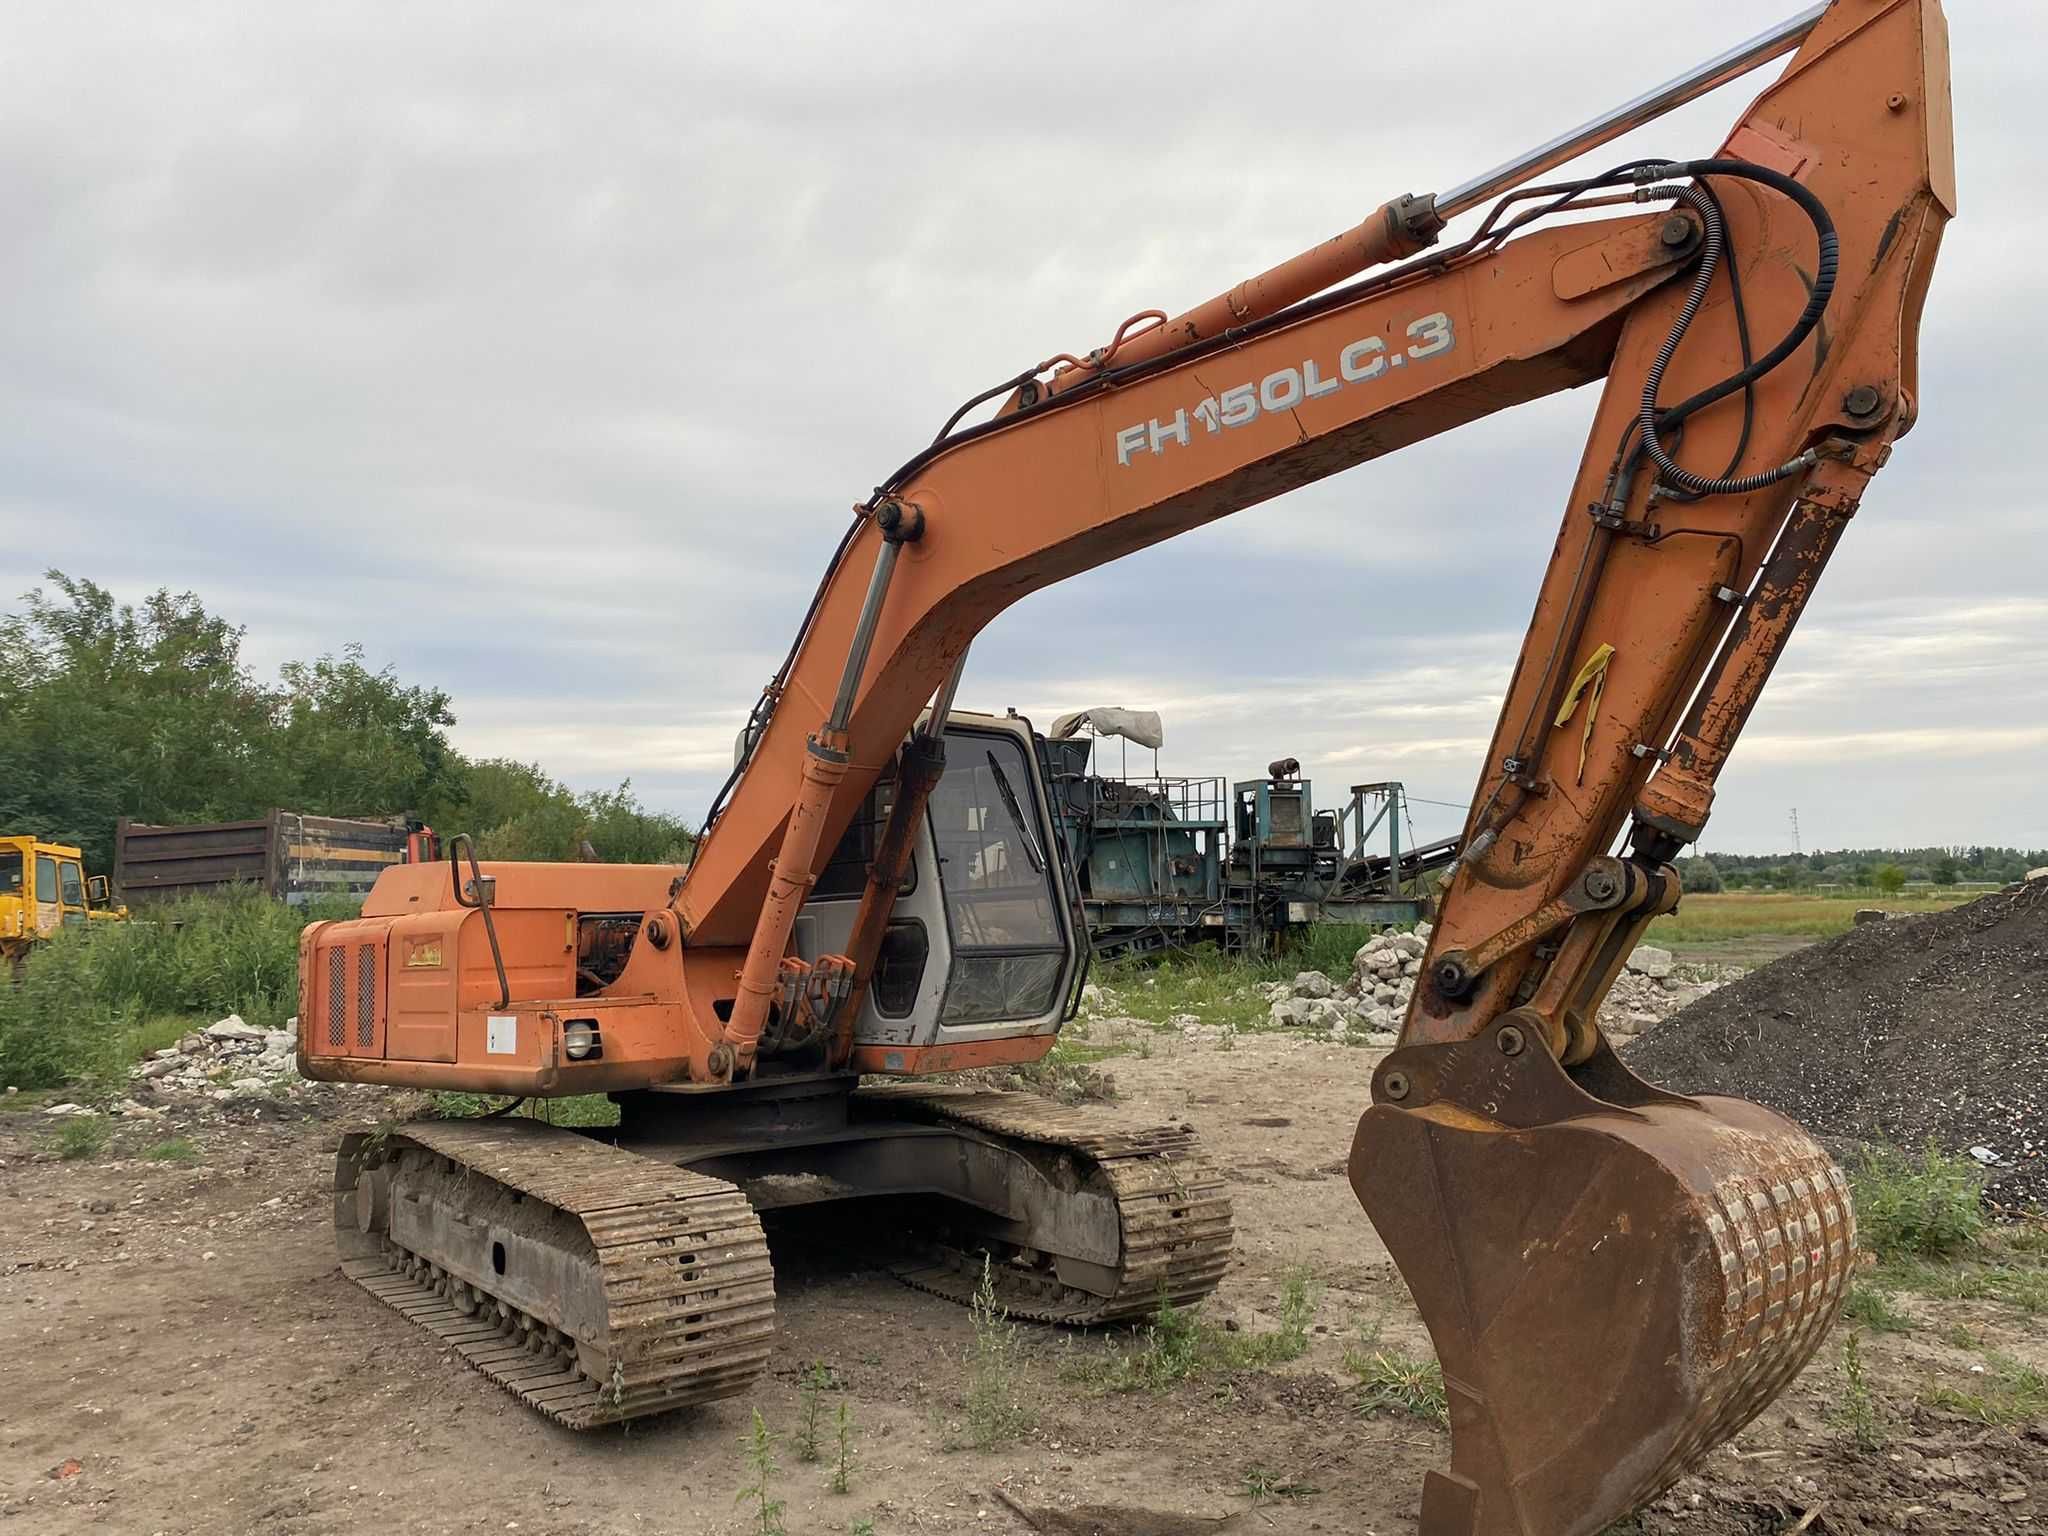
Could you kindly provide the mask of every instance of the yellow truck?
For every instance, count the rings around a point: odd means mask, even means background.
[[[35,942],[49,937],[59,927],[126,919],[126,909],[112,904],[106,876],[86,877],[80,848],[47,842],[28,836],[0,836],[0,958],[17,967]]]

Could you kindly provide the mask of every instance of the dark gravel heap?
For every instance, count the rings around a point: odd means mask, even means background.
[[[1930,1138],[1952,1153],[1988,1147],[1999,1163],[1986,1169],[1990,1198],[2005,1206],[2048,1205],[2048,879],[1943,912],[1868,924],[1768,965],[1687,1007],[1627,1049],[1626,1060],[1638,1074],[1680,1092],[1740,1095],[1790,1114],[1818,1136],[1917,1147]]]

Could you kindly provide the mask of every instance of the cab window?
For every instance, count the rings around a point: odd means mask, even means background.
[[[36,901],[55,904],[58,899],[58,885],[56,861],[48,856],[38,856],[36,860]]]
[[[86,903],[81,865],[65,862],[59,866],[61,902],[64,907],[84,909]]]
[[[24,862],[22,852],[17,848],[0,848],[0,897],[20,897],[23,893]]]
[[[1066,940],[1058,903],[1058,871],[1038,820],[1028,764],[1014,738],[948,731],[948,767],[932,793],[929,816],[941,865],[947,917],[956,954],[942,1013],[943,1023],[963,1024],[1038,1016],[1053,1007],[1066,961]]]

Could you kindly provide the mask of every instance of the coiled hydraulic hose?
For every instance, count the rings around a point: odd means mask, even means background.
[[[1840,242],[1824,203],[1790,176],[1743,160],[1711,159],[1645,168],[1639,175],[1644,182],[1663,182],[1675,177],[1723,175],[1754,181],[1783,193],[1804,211],[1816,228],[1819,256],[1807,304],[1786,335],[1766,353],[1727,378],[1673,406],[1660,410],[1656,398],[1666,369],[1704,301],[1725,247],[1725,228],[1718,206],[1692,189],[1645,188],[1652,195],[1675,195],[1700,213],[1705,231],[1701,266],[1672,329],[1646,376],[1638,422],[1644,447],[1669,487],[1697,495],[1745,495],[1776,483],[1813,465],[1817,455],[1810,449],[1769,470],[1734,478],[1702,476],[1677,465],[1660,441],[1658,433],[1773,370],[1808,338],[1827,307],[1837,278]]]

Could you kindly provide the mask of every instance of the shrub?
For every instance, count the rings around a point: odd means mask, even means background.
[[[170,1015],[222,1016],[234,1012],[257,1027],[278,1027],[296,1007],[298,937],[310,919],[354,915],[352,905],[292,908],[247,887],[150,907],[128,922],[62,930],[32,950],[17,985],[0,988],[0,1077],[23,1088],[50,1087],[69,1081],[112,1079],[128,1064],[130,1036],[145,1020]]]
[[[1949,1258],[1974,1246],[1983,1228],[1982,1206],[1983,1180],[1980,1170],[1966,1158],[1948,1156],[1930,1142],[1920,1154],[1910,1155],[1887,1149],[1874,1149],[1867,1153],[1853,1176],[1853,1198],[1862,1245],[1885,1261],[1911,1257]]]

